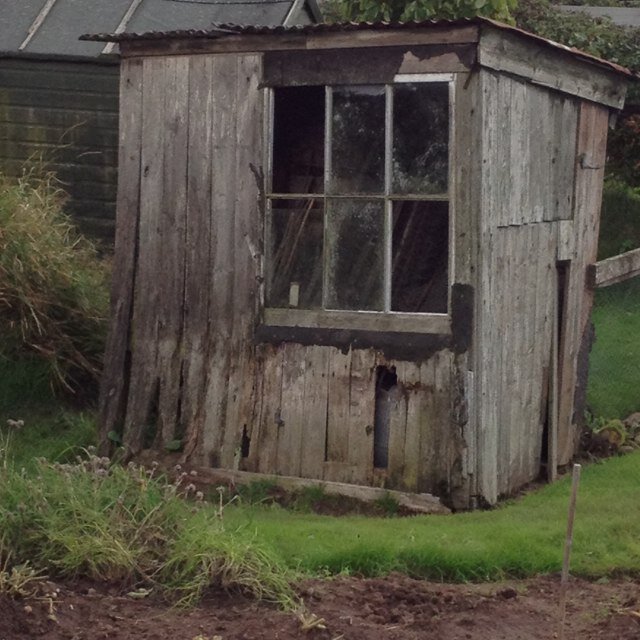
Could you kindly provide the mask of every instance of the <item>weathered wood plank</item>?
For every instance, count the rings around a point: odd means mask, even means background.
[[[309,346],[306,355],[307,362],[305,372],[304,407],[304,415],[303,419],[304,429],[301,456],[301,476],[322,479],[327,450],[327,435],[329,388],[329,371],[330,349],[320,346]]]
[[[176,437],[176,428],[182,392],[182,342],[184,305],[187,181],[188,159],[188,130],[189,58],[165,60],[164,103],[164,118],[161,124],[164,130],[164,147],[163,192],[159,211],[155,222],[159,230],[159,248],[160,254],[155,276],[163,284],[156,315],[158,348],[157,360],[159,388],[156,447],[162,448]]]
[[[343,352],[334,348],[330,348],[330,369],[328,385],[327,430],[327,462],[338,463],[342,464],[347,462],[349,446],[348,419],[350,408],[350,385],[351,351]],[[330,465],[324,475],[327,480],[335,480],[329,475],[333,468]]]
[[[186,203],[185,248],[185,293],[184,302],[183,379],[180,422],[180,429],[184,434],[183,452],[186,459],[199,449],[202,439],[206,385],[206,374],[209,358],[209,318],[212,311],[210,306],[209,287],[203,287],[201,283],[210,281],[212,242],[211,195],[212,129],[202,125],[213,121],[213,110],[212,63],[211,58],[189,58],[188,153],[188,167]]]
[[[237,68],[235,56],[218,56],[211,58],[212,118],[209,125],[212,133],[211,182],[211,241],[209,275],[210,315],[215,315],[215,322],[210,323],[206,389],[204,408],[201,455],[206,464],[219,467],[222,463],[228,396],[228,375],[233,317],[234,282],[232,276],[235,264],[234,239],[234,229],[230,219],[234,206],[236,191],[236,96]],[[227,442],[227,448],[233,448],[233,442]]]
[[[109,446],[107,434],[116,428],[124,417],[129,378],[126,362],[130,343],[130,325],[135,285],[134,276],[138,237],[138,216],[140,189],[140,161],[142,130],[142,61],[133,60],[123,64],[121,73],[120,100],[123,110],[123,115],[120,122],[120,144],[119,163],[121,175],[118,187],[117,221],[118,229],[115,245],[111,292],[110,328],[106,344],[105,360],[100,389],[99,422],[101,449],[104,454]]]
[[[566,304],[571,313],[563,315],[563,326],[560,330],[558,448],[558,465],[568,464],[574,454],[577,443],[577,431],[574,413],[574,402],[578,380],[578,355],[590,318],[593,292],[585,285],[588,265],[596,261],[600,211],[608,126],[608,110],[596,104],[583,102],[580,106],[576,156],[585,160],[577,163],[574,197],[574,210],[573,214],[577,245],[580,249],[570,267],[567,281]]]
[[[498,378],[499,352],[499,334],[494,314],[499,307],[496,302],[499,291],[496,282],[500,277],[501,269],[497,259],[495,212],[499,198],[498,186],[498,128],[490,124],[498,111],[498,80],[496,75],[487,71],[481,71],[480,76],[482,95],[482,156],[485,161],[481,187],[481,200],[480,231],[478,237],[478,256],[479,286],[476,342],[478,353],[476,364],[476,375],[478,411],[477,450],[478,465],[477,486],[478,495],[491,504],[497,502],[498,452],[497,436],[499,420],[498,412],[499,400]]]
[[[409,508],[417,513],[434,514],[447,514],[451,511],[442,504],[438,498],[426,493],[408,493],[373,487],[368,487],[327,481],[323,481],[287,476],[279,476],[222,469],[200,469],[197,476],[203,482],[214,485],[227,484],[237,485],[260,481],[271,481],[288,491],[295,491],[305,487],[320,487],[328,494],[349,497],[368,502],[373,502],[389,496],[403,506]]]
[[[288,343],[283,346],[282,402],[281,409],[281,427],[279,431],[277,450],[277,463],[276,472],[280,475],[292,475],[299,476],[301,472],[301,463],[302,445],[305,429],[305,385],[306,351],[307,347],[293,343]]]
[[[443,408],[439,400],[436,379],[439,373],[437,369],[441,364],[440,354],[435,354],[429,360],[419,365],[419,396],[417,404],[417,411],[413,410],[410,396],[407,405],[407,422],[413,417],[417,422],[418,438],[417,449],[418,449],[415,490],[437,490],[438,485],[444,478],[438,478],[438,473],[442,467],[442,460],[439,459],[443,450],[447,448],[451,434],[447,432],[446,426],[449,421],[449,415],[441,416],[439,409]]]
[[[419,364],[407,362],[404,366],[402,383],[406,399],[406,425],[404,443],[404,460],[402,482],[402,488],[411,491],[417,490],[421,464],[421,438],[424,420],[428,421],[429,415],[424,412],[426,408],[423,403],[424,393],[420,379],[421,368]]]
[[[260,346],[262,353],[261,382],[258,422],[259,426],[258,433],[252,437],[249,461],[249,469],[265,473],[274,472],[277,468],[277,462],[278,444],[282,422],[281,418],[283,367],[283,348],[275,348],[269,345]]]
[[[234,254],[232,314],[233,320],[230,348],[233,354],[229,361],[229,379],[227,408],[223,460],[228,459],[232,447],[236,449],[238,445],[228,446],[228,443],[239,443],[246,429],[249,439],[255,422],[256,384],[255,357],[253,347],[253,328],[257,317],[258,297],[257,279],[259,272],[258,260],[260,207],[259,197],[261,185],[257,184],[252,168],[259,166],[262,160],[262,138],[263,92],[259,90],[261,70],[261,58],[255,55],[237,56],[235,113],[236,117],[235,141],[236,147],[235,164],[236,190],[232,221],[227,218],[226,223],[233,226],[233,248]]]
[[[611,70],[603,68],[595,68],[593,64],[578,59],[570,53],[550,48],[496,28],[483,26],[478,48],[478,61],[481,66],[516,75],[534,84],[603,104],[618,109],[623,108],[626,91],[626,86],[620,82],[620,76]]]
[[[408,407],[407,392],[405,385],[405,362],[397,361],[392,365],[395,366],[398,383],[388,394],[389,432],[387,479],[388,486],[395,487],[403,487],[405,461],[405,449],[407,426],[407,411]]]
[[[347,329],[377,331],[400,331],[447,335],[451,333],[450,318],[445,314],[414,314],[406,313],[400,314],[366,311],[343,311],[288,309],[266,308],[264,312],[264,321],[266,325],[334,329]]]
[[[143,447],[145,438],[154,435],[158,388],[157,369],[157,314],[161,290],[157,285],[156,270],[161,259],[160,248],[160,236],[157,223],[163,192],[164,164],[164,98],[165,66],[162,59],[143,60],[141,167],[138,250],[131,324],[131,336],[132,350],[129,398],[125,420],[123,441],[128,449],[135,454]],[[145,429],[150,432],[145,437]]]
[[[598,262],[590,266],[588,274],[589,280],[590,287],[604,287],[619,283],[636,276],[640,275],[640,249],[636,249]]]
[[[373,466],[373,436],[375,404],[375,367],[376,359],[374,350],[358,350],[352,352],[350,391],[350,406],[348,427],[349,433],[349,462],[358,470],[353,480],[360,484],[365,484],[371,481]]]

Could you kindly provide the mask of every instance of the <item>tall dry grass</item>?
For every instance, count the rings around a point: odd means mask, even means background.
[[[108,312],[107,268],[100,259],[93,244],[77,232],[69,217],[62,211],[65,195],[52,173],[31,171],[15,181],[0,174],[0,359],[11,362],[37,361],[45,364],[50,384],[58,389],[75,392],[95,388],[100,371],[105,338]]]

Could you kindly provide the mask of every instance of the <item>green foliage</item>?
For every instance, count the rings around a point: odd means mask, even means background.
[[[0,336],[0,361],[12,363],[45,363],[47,371],[46,376],[51,384],[69,391],[83,390],[95,384],[100,371],[108,308],[107,271],[90,242],[78,235],[68,217],[62,212],[63,194],[50,173],[40,176],[29,174],[15,182],[0,175]]]
[[[635,188],[635,194],[636,200],[640,194],[640,113],[631,113],[620,118],[616,126],[609,132],[608,147],[607,171],[628,184]],[[637,48],[640,50],[640,40]],[[636,88],[636,101],[638,100]]]
[[[521,0],[513,13],[517,25],[526,30],[544,37],[581,50],[591,54],[622,65],[633,70],[640,70],[640,29],[616,25],[606,18],[594,18],[584,13],[566,13],[545,0]]]
[[[405,21],[433,19],[455,19],[480,15],[500,19],[504,21],[511,21],[511,11],[515,6],[517,0],[362,0],[328,0],[324,6],[325,14],[328,21],[338,22],[349,21]]]
[[[30,563],[34,570],[62,577],[84,576],[96,580],[113,580],[154,590],[181,604],[194,604],[209,586],[238,590],[258,598],[269,600],[291,609],[299,605],[288,581],[289,576],[276,556],[241,529],[227,530],[219,510],[206,504],[186,473],[181,473],[173,483],[157,473],[130,463],[126,468],[89,453],[70,463],[52,463],[40,458],[34,472],[17,471],[13,465],[6,463],[0,471],[0,538],[15,564]]]
[[[640,247],[640,188],[633,188],[618,179],[608,179],[604,186],[598,250],[598,259],[601,260]]]

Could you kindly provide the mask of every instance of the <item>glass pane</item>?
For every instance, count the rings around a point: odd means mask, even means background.
[[[322,301],[323,210],[322,200],[306,200],[308,201],[281,200],[272,202],[269,263],[269,282],[267,296],[267,305],[271,307],[312,309],[321,307]]]
[[[384,150],[385,128],[385,90],[383,86],[355,86],[333,88],[332,141],[332,171],[330,189],[332,193],[343,195],[384,192],[384,174],[385,154]]]
[[[344,200],[330,200],[327,209],[327,235],[328,253],[327,276],[327,307],[331,309],[356,310],[384,310],[384,202]]]
[[[324,193],[324,141],[325,119],[325,87],[290,87],[274,89],[273,173],[273,193]]]
[[[393,203],[392,268],[392,311],[446,313],[448,305],[448,202],[403,201]]]
[[[393,128],[393,168],[392,189],[393,193],[409,193],[434,194],[447,192],[449,120],[448,105],[448,83],[411,83],[394,85]]]

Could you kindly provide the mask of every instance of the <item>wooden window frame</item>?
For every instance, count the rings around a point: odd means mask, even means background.
[[[453,157],[455,93],[455,73],[418,73],[413,74],[397,74],[392,82],[377,83],[385,88],[385,183],[384,194],[332,194],[329,189],[331,170],[332,113],[333,85],[325,85],[324,192],[317,194],[274,193],[272,189],[273,177],[274,115],[274,92],[278,87],[265,88],[265,181],[264,198],[265,202],[264,245],[261,268],[261,298],[262,323],[271,326],[391,332],[402,332],[451,335],[451,297],[454,269],[454,195],[455,191]],[[302,200],[317,199],[325,203],[329,199],[384,201],[384,231],[385,245],[384,268],[384,310],[376,311],[355,310],[282,308],[270,307],[265,304],[267,280],[265,276],[269,255],[272,202],[278,200]],[[414,200],[448,202],[448,288],[446,313],[391,311],[393,202]],[[448,83],[449,97],[448,115],[449,121],[447,192],[440,194],[397,194],[392,191],[393,86],[404,83],[437,83]],[[326,303],[326,261],[323,260],[323,308]],[[327,245],[325,226],[324,252]]]

